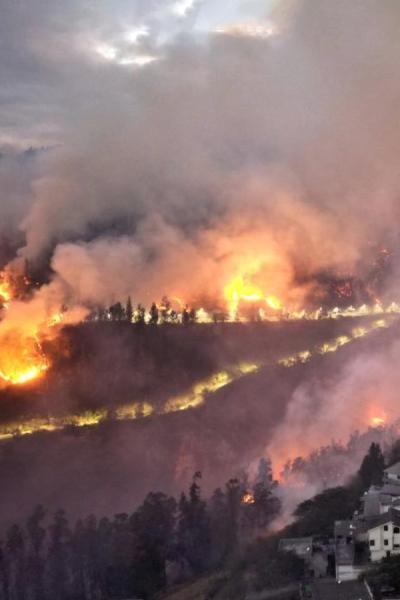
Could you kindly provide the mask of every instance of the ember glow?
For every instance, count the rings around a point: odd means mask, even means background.
[[[242,497],[241,502],[246,505],[251,505],[255,503],[254,495],[250,492],[246,492]]]
[[[380,410],[375,407],[375,409],[371,408],[369,412],[371,416],[369,418],[369,425],[374,428],[384,427],[387,424],[388,420],[386,413],[381,410]]]

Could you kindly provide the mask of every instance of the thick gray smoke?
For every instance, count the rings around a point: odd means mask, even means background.
[[[398,31],[400,8],[389,0],[358,3],[305,0],[297,3],[280,3],[272,15],[273,27],[265,36],[257,29],[227,28],[227,33],[201,32],[186,25],[202,18],[201,3],[188,10],[185,21],[168,22],[169,36],[162,36],[154,20],[161,10],[136,4],[134,17],[148,27],[133,33],[134,48],[126,42],[128,13],[121,8],[120,20],[105,21],[104,6],[96,14],[96,26],[90,38],[87,16],[61,24],[61,12],[43,1],[28,16],[37,25],[25,42],[29,50],[24,60],[34,67],[43,95],[53,82],[58,96],[49,95],[42,121],[58,125],[51,138],[61,146],[43,154],[31,185],[31,198],[17,222],[27,238],[18,255],[38,263],[49,256],[56,274],[76,293],[77,301],[109,301],[128,292],[140,300],[166,293],[193,296],[209,293],[214,281],[224,283],[255,260],[250,270],[259,271],[262,282],[287,302],[298,303],[309,289],[297,289],[296,277],[331,268],[353,273],[371,243],[393,242],[399,218],[397,200],[399,186],[397,163],[400,141],[396,125],[400,82],[395,74],[399,53]],[[24,70],[21,52],[5,58],[5,71],[19,89]],[[11,5],[5,11],[6,25],[22,30],[28,18]],[[134,50],[138,56],[150,55],[156,60],[142,67],[126,58]],[[64,14],[77,16],[80,6],[67,2]],[[2,204],[9,207],[10,195],[2,189]],[[38,105],[30,87],[32,110]],[[108,52],[100,43],[99,39],[109,40]]]

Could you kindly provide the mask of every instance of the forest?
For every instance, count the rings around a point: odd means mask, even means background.
[[[278,481],[273,480],[271,464],[266,458],[259,461],[258,470],[253,480],[232,478],[206,500],[201,493],[202,474],[196,471],[188,490],[177,499],[160,492],[150,492],[140,506],[131,514],[123,513],[98,519],[94,514],[70,524],[66,512],[60,509],[51,515],[39,505],[23,524],[14,524],[8,530],[1,545],[0,564],[0,600],[121,600],[129,598],[151,599],[177,584],[212,575],[208,598],[242,598],[251,572],[252,584],[256,589],[270,588],[301,580],[305,570],[302,561],[294,555],[277,552],[277,544],[280,537],[320,535],[332,536],[334,520],[350,517],[358,505],[360,494],[372,484],[382,480],[385,463],[392,463],[400,458],[400,444],[398,440],[384,455],[379,444],[372,443],[358,471],[345,486],[328,489],[299,505],[294,514],[294,521],[277,533],[272,525],[282,512]]]

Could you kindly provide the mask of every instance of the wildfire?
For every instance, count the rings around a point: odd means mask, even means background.
[[[40,377],[43,372],[49,367],[44,363],[38,366],[33,366],[24,371],[18,369],[12,372],[5,373],[2,371],[0,371],[0,377],[5,381],[15,385],[21,385]]]
[[[46,308],[33,296],[29,302],[20,300],[6,273],[0,273],[0,304],[3,299],[3,308],[7,309],[0,323],[0,333],[1,337],[0,350],[0,385],[22,385],[41,377],[50,366],[42,347],[42,340],[49,337],[51,330],[55,331],[55,327],[63,321],[63,313],[54,312],[49,318]]]
[[[251,282],[249,275],[239,275],[233,279],[230,283],[225,286],[224,290],[224,294],[228,307],[229,315],[232,320],[236,320],[238,315],[239,306],[241,302],[264,304],[272,310],[277,311],[281,309],[282,305],[279,299],[273,295],[265,295],[261,289],[261,288]]]
[[[374,427],[379,427],[384,425],[385,423],[385,418],[381,417],[373,417],[371,421],[371,425]]]
[[[131,420],[148,417],[156,413],[165,414],[196,408],[204,404],[208,396],[229,385],[239,379],[258,372],[262,367],[275,366],[290,368],[298,364],[309,362],[313,357],[330,352],[335,352],[345,345],[359,338],[374,332],[378,328],[389,325],[386,321],[378,320],[363,328],[356,328],[347,336],[341,336],[331,341],[277,360],[257,363],[242,362],[231,366],[196,383],[184,393],[170,398],[159,411],[148,402],[134,402],[116,407],[115,415],[116,420]],[[0,439],[7,439],[16,435],[27,435],[41,431],[55,431],[60,430],[67,426],[82,427],[96,426],[109,417],[108,410],[105,408],[94,411],[89,411],[76,415],[70,415],[62,417],[52,417],[48,419],[35,418],[28,421],[0,425]],[[23,383],[39,376],[48,366],[44,362],[41,367],[34,366],[30,372],[28,367],[24,372],[20,371],[13,379],[12,383]],[[377,427],[384,426],[388,418],[381,412],[379,416],[371,416],[369,420],[370,426]],[[241,501],[245,504],[252,504],[252,495],[246,491]],[[380,412],[375,409],[372,415],[376,415]],[[0,373],[0,377],[4,378],[4,373]]]
[[[242,497],[241,502],[246,505],[250,505],[255,503],[254,495],[250,492],[246,492]]]
[[[7,307],[8,302],[11,300],[11,293],[9,284],[7,280],[3,278],[0,282],[0,298],[3,305],[3,306]]]

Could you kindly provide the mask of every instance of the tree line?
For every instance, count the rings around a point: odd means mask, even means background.
[[[125,303],[118,301],[108,307],[97,307],[92,310],[86,320],[93,321],[122,321],[139,324],[148,324],[153,325],[170,323],[188,325],[198,321],[201,309],[196,309],[183,304],[180,310],[176,310],[167,296],[164,296],[159,304],[153,302],[148,310],[141,302],[134,307],[130,296]],[[227,313],[222,310],[215,310],[210,314],[210,318],[214,323],[227,321],[228,317]]]
[[[126,598],[151,598],[159,591],[165,589],[169,581],[180,581],[220,568],[235,555],[241,545],[254,537],[257,532],[265,532],[280,512],[281,505],[276,493],[277,483],[273,480],[270,462],[263,459],[260,463],[257,475],[250,486],[247,480],[230,479],[223,489],[218,488],[207,502],[201,495],[201,472],[195,473],[189,489],[177,500],[160,492],[150,492],[140,507],[131,514],[117,514],[112,519],[90,516],[71,525],[64,510],[57,510],[49,523],[49,514],[39,505],[23,525],[14,524],[7,532],[0,548],[0,600],[118,600]]]

